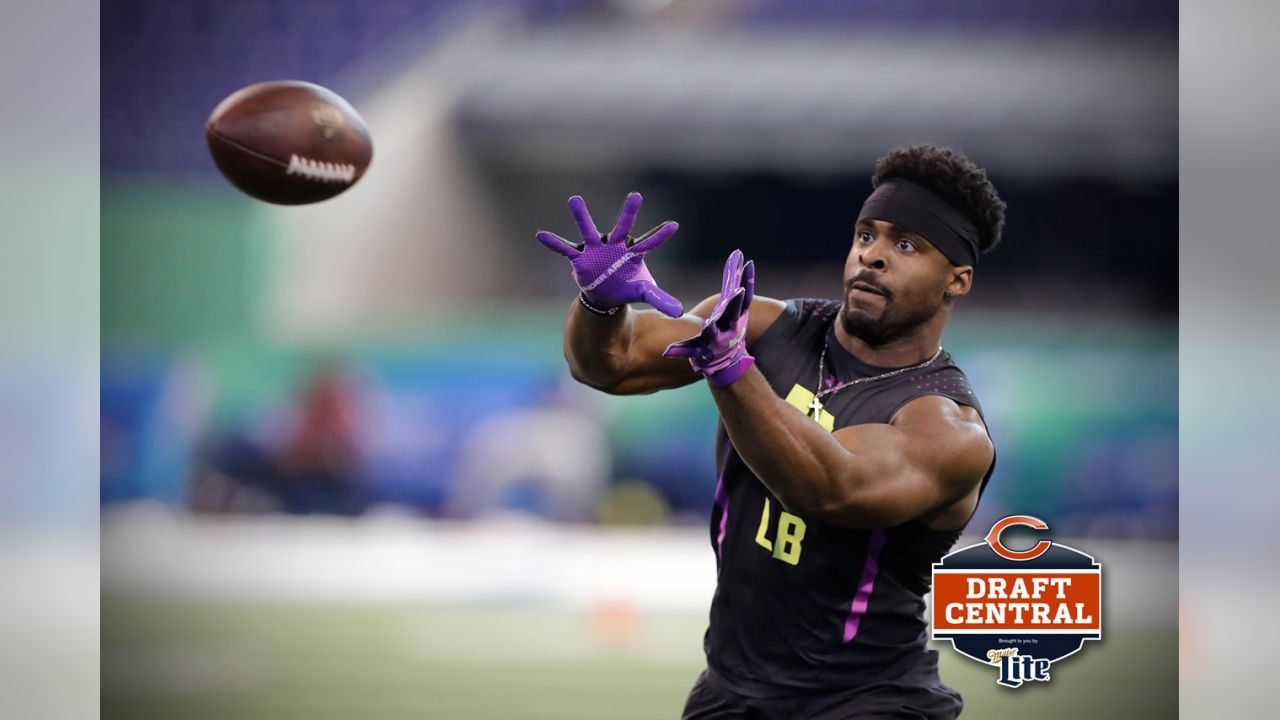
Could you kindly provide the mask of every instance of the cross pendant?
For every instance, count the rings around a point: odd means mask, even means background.
[[[823,407],[819,399],[815,395],[809,406],[810,412],[809,414],[812,419],[818,420]]]

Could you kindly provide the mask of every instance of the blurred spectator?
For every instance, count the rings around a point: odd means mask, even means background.
[[[281,511],[296,514],[320,513],[359,515],[368,505],[367,487],[362,477],[362,464],[354,420],[357,391],[347,374],[338,366],[326,365],[314,370],[304,386],[288,421],[268,428],[268,432],[258,434],[241,428],[215,444],[206,461],[197,471],[191,494],[191,508],[198,512],[258,512]]]
[[[446,508],[452,517],[471,518],[495,512],[525,511],[558,521],[577,522],[592,520],[612,469],[608,438],[598,417],[576,397],[582,392],[562,379],[545,407],[515,408],[496,413],[476,424],[462,443],[458,475]]]

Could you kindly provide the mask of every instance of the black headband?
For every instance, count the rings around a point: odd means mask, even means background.
[[[875,219],[888,222],[922,236],[942,253],[955,266],[976,266],[979,253],[976,226],[952,206],[925,187],[901,178],[892,178],[879,185],[863,204],[858,220]]]

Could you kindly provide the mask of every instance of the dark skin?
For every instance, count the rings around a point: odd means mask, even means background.
[[[730,439],[746,464],[784,506],[793,513],[855,528],[891,527],[916,518],[937,531],[962,527],[975,509],[981,482],[995,455],[984,424],[976,410],[939,396],[924,396],[907,404],[888,422],[847,426],[830,433],[778,396],[755,367],[724,388],[708,384]],[[970,292],[973,267],[954,265],[922,237],[877,219],[859,221],[844,270],[845,299],[834,332],[841,346],[869,365],[900,368],[929,360],[937,350],[955,298]],[[566,318],[564,350],[573,378],[611,394],[639,394],[686,385],[701,379],[684,359],[662,357],[667,344],[695,336],[720,297],[707,297],[682,318],[672,319],[653,311],[624,308],[611,318],[590,314],[575,301]],[[749,349],[784,310],[782,301],[757,296],[750,308],[746,341]]]

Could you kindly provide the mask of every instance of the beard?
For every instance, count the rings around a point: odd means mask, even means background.
[[[845,300],[839,311],[838,318],[846,333],[860,339],[871,347],[880,347],[913,334],[936,313],[937,309],[920,306],[904,306],[894,302],[892,293],[881,287],[886,292],[878,312],[850,302],[851,286],[846,282]]]

